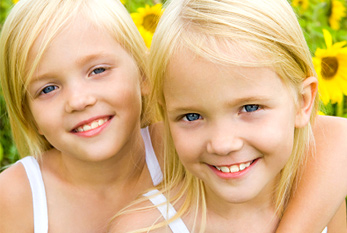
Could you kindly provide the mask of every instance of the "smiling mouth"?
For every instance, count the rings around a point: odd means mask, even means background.
[[[216,169],[224,173],[234,173],[244,170],[250,166],[255,160],[252,161],[244,163],[237,164],[229,166],[214,166]]]
[[[109,117],[105,117],[105,118],[98,119],[91,122],[87,124],[82,125],[77,128],[72,131],[74,132],[84,132],[92,130],[99,127],[103,125],[108,121],[111,119]]]

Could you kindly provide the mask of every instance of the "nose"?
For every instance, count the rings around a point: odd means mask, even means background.
[[[240,150],[243,146],[244,143],[242,138],[240,136],[236,127],[229,126],[223,125],[219,125],[221,126],[214,126],[211,130],[209,135],[209,139],[207,143],[207,152],[211,154],[222,155],[228,155],[233,152]]]
[[[68,90],[68,95],[65,107],[66,112],[71,113],[77,111],[81,111],[85,109],[90,106],[92,106],[96,103],[97,99],[96,98],[94,94],[93,96],[92,90],[90,87],[80,88],[82,87],[77,88],[71,88],[71,90]]]

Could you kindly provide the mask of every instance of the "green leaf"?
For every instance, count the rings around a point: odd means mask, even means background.
[[[2,155],[4,154],[3,151],[3,147],[1,143],[0,144],[0,164],[1,162],[2,161],[4,156]]]

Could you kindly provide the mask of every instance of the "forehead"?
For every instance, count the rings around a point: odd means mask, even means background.
[[[27,69],[34,69],[36,73],[41,70],[45,71],[52,68],[52,64],[63,64],[62,59],[72,64],[75,62],[78,63],[82,63],[87,57],[91,57],[105,56],[112,57],[116,60],[121,58],[129,61],[129,65],[133,65],[135,62],[131,55],[118,43],[113,35],[103,27],[98,27],[82,17],[75,17],[72,21],[65,25],[56,32],[47,29],[40,34],[32,47],[29,53]]]
[[[29,53],[29,57],[34,57],[38,54],[51,52],[52,48],[56,47],[60,47],[61,50],[69,49],[77,44],[84,45],[84,44],[94,42],[104,38],[110,41],[115,41],[106,30],[102,29],[102,27],[97,27],[88,20],[83,17],[73,17],[70,21],[65,23],[61,25],[51,25],[43,30],[38,36],[33,44]],[[107,46],[110,44],[103,45],[99,43],[95,43],[93,47],[98,46]],[[80,46],[74,47],[72,51],[77,52]]]
[[[277,78],[279,78],[271,66],[265,66],[263,60],[258,59],[253,53],[249,52],[243,47],[222,45],[215,47],[208,49],[210,50],[198,49],[193,50],[183,47],[175,51],[171,57],[168,63],[165,80],[168,81],[172,80],[176,77],[180,77],[188,75],[192,77],[197,76],[202,76],[209,71],[214,70],[211,74],[216,77],[228,74],[232,76],[243,76],[244,80],[253,75],[247,75],[253,72],[259,73],[264,73],[264,76],[268,76],[270,73]],[[187,79],[194,82],[192,78]]]
[[[251,67],[239,66],[232,64],[221,64],[200,57],[188,50],[182,50],[179,52],[175,53],[169,63],[163,86],[163,90],[165,98],[167,104],[172,105],[195,100],[203,104],[210,100],[213,101],[230,101],[240,99],[269,99],[280,96],[285,92],[288,93],[287,88],[277,74],[271,68],[263,67]],[[248,60],[247,56],[244,60]],[[243,59],[241,55],[239,58]]]

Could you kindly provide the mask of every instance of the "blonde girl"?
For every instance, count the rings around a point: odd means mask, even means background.
[[[0,41],[0,69],[1,85],[6,102],[14,139],[19,152],[23,159],[0,174],[0,232],[104,232],[109,219],[114,213],[136,197],[138,193],[159,183],[163,177],[155,152],[159,152],[158,126],[143,127],[150,123],[150,118],[146,112],[143,97],[146,93],[147,64],[146,57],[146,46],[125,8],[118,0],[21,0],[13,8],[2,29]],[[151,139],[157,142],[153,149]]]
[[[275,232],[289,202],[296,193],[296,188],[310,148],[314,146],[312,130],[318,106],[316,75],[311,60],[311,56],[296,17],[286,0],[174,0],[169,4],[158,26],[151,48],[151,75],[153,79],[153,99],[157,103],[165,125],[165,161],[164,184],[158,189],[146,193],[145,197],[134,203],[136,211],[126,209],[117,216],[112,226],[113,232]],[[324,232],[345,232],[345,211],[339,211]],[[344,174],[341,166],[338,174]],[[347,181],[341,178],[342,186]],[[346,192],[343,187],[340,192]]]

